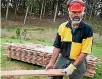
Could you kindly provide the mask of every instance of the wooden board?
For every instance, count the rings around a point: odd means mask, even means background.
[[[61,72],[63,70],[61,69],[48,69],[50,70],[45,71],[47,70],[19,70],[5,71],[1,71],[1,74],[0,75],[3,76],[32,76],[30,75],[35,76],[63,76],[65,74]]]

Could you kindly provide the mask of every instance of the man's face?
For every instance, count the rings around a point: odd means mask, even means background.
[[[73,24],[79,24],[80,22],[83,18],[84,13],[81,11],[69,11],[69,15],[70,19],[71,20]]]

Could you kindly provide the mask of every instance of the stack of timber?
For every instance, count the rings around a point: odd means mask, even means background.
[[[39,65],[46,67],[46,66],[49,62],[51,58],[53,50],[53,46],[48,46],[40,44],[35,44],[29,43],[25,44],[13,43],[9,43],[11,44],[6,44],[6,54],[5,55],[9,58],[10,58],[26,62],[34,64]],[[84,75],[89,77],[93,77],[94,76],[96,72],[95,73],[96,67],[96,63],[100,60],[98,58],[92,55],[88,55],[86,59],[87,59],[87,69]]]
[[[96,68],[97,70],[96,66],[97,62],[101,61],[102,60],[92,55],[88,55],[86,59],[87,61],[87,69],[84,75],[90,77],[94,77],[94,76],[96,73]]]
[[[53,46],[49,46],[38,44],[23,44],[15,43],[17,44],[11,43],[13,44],[6,44],[6,54],[8,58],[16,59],[19,60],[30,63],[40,65],[45,67],[49,62],[51,58],[53,49]]]

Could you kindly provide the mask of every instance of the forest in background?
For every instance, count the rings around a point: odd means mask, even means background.
[[[55,24],[60,24],[65,21],[68,20],[68,12],[66,7],[68,2],[72,1],[70,0],[1,0],[1,23],[2,27],[1,25],[2,29],[4,26],[2,25],[5,20],[9,20],[10,22],[10,20],[15,22],[19,22],[25,25],[26,24],[32,24],[36,26],[36,25],[41,26],[39,25],[44,25],[49,26]],[[102,0],[83,0],[86,7],[86,9],[84,19],[86,21],[91,25],[93,26],[94,32],[98,32],[101,36],[102,32],[101,34],[102,26]]]
[[[1,13],[2,17],[6,19],[6,20],[9,19],[10,12],[14,14],[11,16],[15,17],[12,19],[16,20],[17,16],[17,15],[24,16],[23,21],[24,25],[26,22],[26,20],[36,19],[36,16],[40,17],[39,18],[39,20],[43,20],[43,18],[53,18],[54,23],[55,22],[57,17],[64,17],[69,14],[66,13],[68,13],[66,8],[68,1],[70,2],[71,0],[1,0]],[[85,18],[86,20],[90,20],[93,19],[98,21],[99,19],[99,21],[102,20],[102,0],[83,0],[86,6],[86,11]],[[29,17],[32,16],[34,17]],[[87,15],[87,19],[86,17]]]

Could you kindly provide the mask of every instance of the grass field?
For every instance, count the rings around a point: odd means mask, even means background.
[[[26,43],[34,43],[48,45],[53,45],[53,42],[55,38],[55,33],[56,35],[57,29],[58,27],[51,26],[47,27],[36,27],[30,28],[31,26],[26,28],[28,29],[27,32],[26,39],[21,41],[19,41],[21,40],[16,38],[16,32],[15,34],[16,27],[20,26],[18,24],[20,23],[9,22],[9,21],[5,23],[3,20],[2,25],[3,26],[5,26],[4,30],[3,28],[1,31],[1,38],[2,36],[1,41],[1,59],[0,57],[1,61],[1,70],[21,70],[19,69],[25,70],[42,69],[43,67],[36,66],[32,64],[25,63],[20,61],[14,60],[9,60],[3,55],[6,53],[5,48],[5,43],[21,43],[19,42]],[[94,42],[92,50],[92,53],[93,55],[102,59],[102,34],[100,37],[99,34],[95,33],[94,36]],[[100,63],[97,63],[97,67],[96,74],[93,79],[102,79],[101,76],[102,78],[102,62],[98,62]],[[45,79],[48,77],[39,77],[25,76],[27,77],[21,76],[23,77],[15,77],[15,79]],[[92,78],[85,77],[82,79],[90,79]],[[12,28],[10,29],[9,29],[10,26]],[[6,27],[8,26],[9,26],[7,29]],[[65,79],[67,79],[66,76]],[[6,79],[4,78],[3,78],[1,79]],[[12,29],[13,28],[15,29]]]
[[[4,55],[6,52],[4,48],[6,42],[7,43],[19,43],[19,39],[15,39],[9,38],[5,37],[7,38],[2,38],[1,41],[1,48],[2,46],[1,51],[1,70],[20,70],[21,69],[25,70],[25,69],[29,70],[42,69],[43,67],[36,66],[32,64],[25,63],[20,61],[14,60],[10,61],[12,60],[7,60],[7,59]],[[101,51],[102,53],[102,46],[100,45],[95,45],[97,44],[93,45],[93,55],[97,56],[97,57],[101,58],[102,56]],[[51,45],[54,43],[52,41],[48,41],[34,40],[23,40],[23,43],[38,43],[47,45]],[[102,62],[100,62],[97,64],[97,68],[96,72],[97,72],[93,79],[101,79],[102,73],[102,69],[101,65],[102,67]],[[23,77],[15,77],[15,79],[46,79],[46,77],[39,77],[25,76],[27,77],[21,76]],[[82,79],[89,79],[91,78],[85,77]],[[67,79],[66,76],[65,79]],[[4,79],[6,78],[1,78]]]

